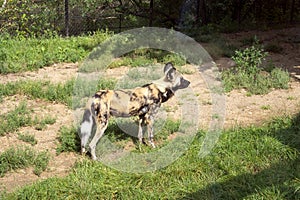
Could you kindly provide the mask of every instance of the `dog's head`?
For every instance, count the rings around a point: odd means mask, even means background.
[[[167,63],[164,68],[165,77],[164,80],[168,86],[172,91],[172,92],[176,92],[179,89],[183,89],[188,87],[190,83],[190,82],[183,77],[176,69],[173,65],[172,63]]]

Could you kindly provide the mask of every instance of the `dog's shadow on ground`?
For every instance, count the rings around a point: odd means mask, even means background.
[[[289,161],[284,160],[277,163],[255,174],[253,173],[248,173],[233,177],[224,181],[216,183],[210,184],[204,188],[197,191],[193,193],[187,194],[183,199],[201,199],[201,197],[210,195],[212,199],[243,199],[250,195],[254,194],[267,188],[276,186],[280,191],[280,193],[285,195],[288,199],[292,199],[296,196],[300,196],[300,191],[294,191],[295,189],[291,186],[284,183],[299,177],[300,169],[300,157],[298,156],[295,160]],[[283,144],[291,147],[300,151],[300,112],[294,119],[292,124],[293,125],[287,128],[278,130],[273,134],[274,138]]]
[[[138,136],[138,123],[134,121],[135,122],[123,120],[119,121],[115,120],[112,120],[109,124],[104,134],[104,136],[108,138],[112,143],[124,143],[125,146],[128,142],[132,141],[131,142],[135,147],[135,149],[139,149],[141,144],[140,143],[137,134]],[[143,126],[143,133],[146,133],[146,128],[147,127]],[[101,139],[100,138],[99,143],[101,143]],[[144,134],[145,137],[148,134]],[[143,144],[147,145],[144,143],[143,143]]]

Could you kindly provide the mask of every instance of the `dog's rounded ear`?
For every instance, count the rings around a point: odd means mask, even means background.
[[[164,68],[164,72],[168,80],[173,80],[174,76],[175,78],[176,69],[171,62],[170,62],[166,64]]]

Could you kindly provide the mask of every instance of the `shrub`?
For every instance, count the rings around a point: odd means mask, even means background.
[[[237,50],[232,58],[237,65],[233,68],[222,72],[222,77],[224,85],[225,91],[230,91],[234,89],[239,89],[244,88],[248,90],[252,94],[264,94],[269,92],[271,88],[280,89],[278,88],[286,89],[288,88],[289,74],[281,69],[274,67],[270,68],[270,72],[263,71],[260,66],[267,55],[267,54],[260,46],[256,44],[243,50]]]

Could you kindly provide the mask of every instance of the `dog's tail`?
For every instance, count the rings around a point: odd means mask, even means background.
[[[96,123],[93,115],[90,109],[86,108],[84,112],[82,121],[80,129],[81,148],[81,153],[84,154],[86,153],[86,146],[88,142],[92,135],[93,129]]]

